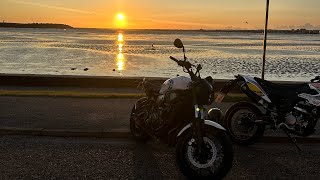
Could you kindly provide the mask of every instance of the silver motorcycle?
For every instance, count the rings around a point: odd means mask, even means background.
[[[195,66],[188,61],[184,53],[184,60],[178,60],[173,57],[169,58],[183,68],[184,72],[188,73],[190,77],[179,76],[167,80],[160,86],[144,79],[141,84],[147,96],[139,99],[133,107],[130,120],[130,127],[133,137],[140,141],[145,141],[148,139],[154,139],[172,146],[176,145],[176,161],[182,173],[189,178],[206,178],[221,179],[228,173],[232,166],[233,158],[233,151],[232,144],[226,133],[226,130],[219,124],[215,122],[222,118],[222,112],[218,109],[211,109],[206,113],[206,105],[210,105],[214,100],[213,80],[210,76],[203,79],[200,75],[201,65]],[[176,39],[173,44],[178,48],[182,48],[184,52],[184,45],[180,39]],[[206,120],[205,114],[209,115],[208,119],[214,120]]]

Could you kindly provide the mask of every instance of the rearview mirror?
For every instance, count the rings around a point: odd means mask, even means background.
[[[181,40],[179,39],[175,39],[174,44],[175,47],[179,48],[183,48],[184,46]]]

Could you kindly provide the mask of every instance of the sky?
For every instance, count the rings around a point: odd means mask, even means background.
[[[0,0],[0,20],[7,22],[31,23],[35,22],[42,23],[60,23],[82,28],[117,28],[140,29],[243,29],[264,29],[266,0]],[[319,9],[320,5],[320,0],[270,0],[270,5],[269,28],[274,29],[294,29],[299,28],[316,29],[320,29],[320,13]],[[120,21],[116,18],[118,13],[122,13],[126,18]]]

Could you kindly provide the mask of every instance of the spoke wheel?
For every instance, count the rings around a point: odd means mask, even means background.
[[[258,127],[254,122],[256,115],[257,114],[253,113],[250,109],[239,109],[239,111],[235,112],[232,118],[231,117],[230,127],[233,137],[234,135],[237,139],[246,140],[247,140],[251,138],[257,133],[258,129]]]
[[[204,144],[203,150],[204,151],[200,152],[196,141],[193,137],[192,132],[190,129],[185,132],[179,137],[178,142],[176,147],[176,151],[177,163],[182,173],[189,178],[205,179],[209,178],[216,179],[221,179],[228,173],[232,166],[233,158],[233,151],[232,144],[226,133],[218,130],[212,127],[207,127],[205,131]]]
[[[222,157],[217,157],[218,153],[217,147],[216,146],[212,140],[206,137],[204,137],[204,151],[200,153],[197,148],[197,144],[196,144],[194,139],[192,138],[188,143],[187,153],[187,157],[192,164],[193,165],[197,168],[207,168],[213,165],[216,159],[218,159]]]
[[[257,120],[257,117],[261,117],[262,114],[260,110],[254,105],[250,103],[246,102],[241,102],[235,104],[227,111],[224,122],[225,124],[226,129],[227,129],[230,136],[233,141],[239,144],[245,145],[249,145],[254,143],[263,135],[265,127],[264,125],[259,125],[254,122]]]

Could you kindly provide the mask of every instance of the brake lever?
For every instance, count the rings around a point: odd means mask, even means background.
[[[311,82],[320,82],[320,76],[317,76],[313,79],[311,79]]]

